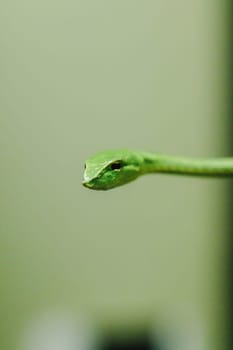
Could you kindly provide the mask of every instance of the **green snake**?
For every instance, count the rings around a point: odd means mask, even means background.
[[[233,157],[219,158],[199,158],[183,157],[134,151],[124,149],[122,150],[112,150],[100,152],[86,160],[83,183],[84,186],[90,189],[97,190],[108,190],[128,183],[145,174],[154,173],[165,173],[185,175],[211,177],[233,177]]]

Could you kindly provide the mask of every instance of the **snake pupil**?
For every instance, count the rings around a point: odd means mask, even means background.
[[[121,169],[121,163],[119,162],[115,162],[111,164],[111,170],[117,170]]]

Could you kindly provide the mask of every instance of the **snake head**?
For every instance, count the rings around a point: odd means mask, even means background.
[[[106,190],[114,188],[125,184],[132,181],[138,177],[140,173],[140,169],[141,159],[139,155],[133,152],[126,150],[118,150],[114,151],[106,151],[98,153],[90,158],[86,161],[85,166],[83,185],[89,189],[100,190]]]

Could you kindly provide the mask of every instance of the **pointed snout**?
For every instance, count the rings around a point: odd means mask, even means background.
[[[86,180],[83,180],[82,185],[87,188],[92,188],[93,186],[93,185],[90,181]]]

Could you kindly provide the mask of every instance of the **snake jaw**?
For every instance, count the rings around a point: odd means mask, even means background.
[[[93,180],[96,178],[90,178],[86,176],[85,175],[84,173],[84,179],[82,183],[83,186],[90,189],[93,188],[94,184],[93,185]]]
[[[83,179],[82,184],[82,185],[87,188],[92,189],[95,187],[95,180],[96,180],[100,177],[101,173],[101,170],[98,174],[97,172],[97,175],[92,177],[88,176],[87,175],[85,170]]]
[[[93,187],[91,183],[87,181],[83,181],[82,184],[84,187],[88,188],[92,188]]]

